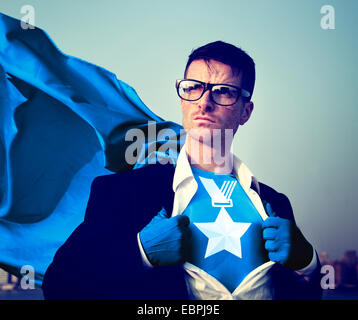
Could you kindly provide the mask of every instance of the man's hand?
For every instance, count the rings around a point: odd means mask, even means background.
[[[189,242],[191,235],[189,227],[190,222],[189,217],[183,215],[179,215],[169,218],[164,208],[150,221],[150,223],[145,226],[139,234],[142,245],[148,259],[153,266],[160,266],[173,265],[182,263],[186,260],[189,246]]]
[[[263,233],[263,238],[265,242],[265,248],[268,252],[269,259],[274,262],[278,262],[292,269],[298,270],[308,266],[313,256],[313,249],[309,242],[305,238],[299,229],[289,220],[278,217],[277,218],[268,203],[266,208],[270,216],[262,223]]]

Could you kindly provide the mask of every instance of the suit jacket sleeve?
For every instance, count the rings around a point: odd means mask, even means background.
[[[184,280],[184,272],[182,266],[148,268],[143,264],[137,241],[138,228],[143,227],[136,217],[147,213],[143,212],[135,212],[136,205],[135,200],[126,190],[130,189],[129,181],[124,174],[123,184],[113,184],[112,181],[118,180],[119,174],[97,178],[93,181],[84,221],[75,230],[56,254],[44,277],[43,288],[45,299],[185,299],[187,292]],[[156,213],[149,213],[148,221]],[[154,208],[150,207],[148,211]]]
[[[321,278],[321,272],[320,274],[321,266],[316,251],[317,265],[314,271],[308,276],[301,275],[291,269],[277,263],[272,267],[271,271],[275,289],[275,298],[281,300],[287,299],[292,300],[314,300],[322,298],[322,289],[320,284]],[[260,198],[270,203],[273,210],[280,217],[291,221],[296,225],[292,207],[288,198],[283,194],[276,191],[267,185],[260,183]]]

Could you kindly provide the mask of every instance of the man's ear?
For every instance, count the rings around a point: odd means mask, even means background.
[[[243,111],[241,115],[240,121],[239,123],[240,125],[244,125],[249,119],[254,108],[254,105],[252,101],[251,101],[244,103]]]

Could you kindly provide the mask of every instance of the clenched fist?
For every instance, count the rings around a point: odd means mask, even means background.
[[[270,216],[262,223],[263,234],[263,238],[265,242],[265,248],[268,252],[269,259],[274,262],[278,262],[294,270],[298,270],[308,266],[313,257],[313,248],[309,242],[305,238],[301,232],[295,224],[289,220],[278,217],[275,214],[268,203],[266,205],[266,210]]]
[[[164,208],[142,229],[139,235],[143,248],[150,263],[155,266],[163,266],[179,264],[187,260],[187,256],[189,247],[189,241],[191,237],[189,226],[190,222],[189,217],[181,215],[169,218]]]

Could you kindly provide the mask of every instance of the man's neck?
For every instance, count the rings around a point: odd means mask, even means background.
[[[205,143],[192,138],[188,134],[186,145],[186,150],[188,158],[190,165],[196,168],[207,171],[219,173],[225,173],[230,174],[233,170],[233,155],[230,151],[232,142],[230,143],[230,147],[225,148],[225,144],[221,144],[218,148],[214,148],[213,143]]]

